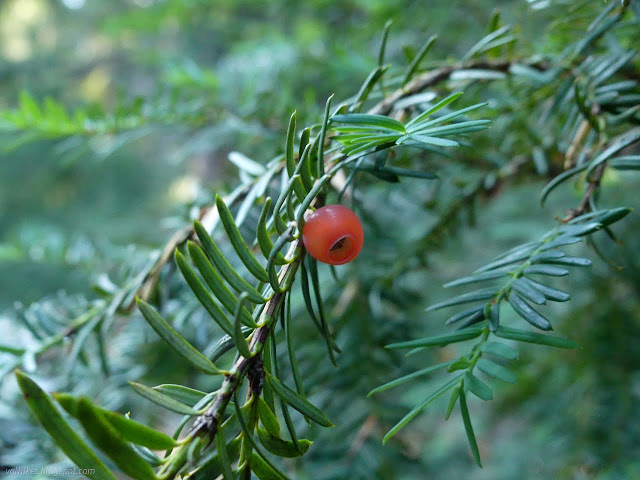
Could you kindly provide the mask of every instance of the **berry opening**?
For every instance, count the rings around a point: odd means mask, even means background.
[[[305,248],[312,257],[321,262],[333,265],[342,265],[355,259],[361,251],[363,240],[363,232],[361,223],[356,214],[348,208],[341,205],[327,205],[318,209],[308,217],[303,229],[302,235]]]
[[[340,262],[340,263],[348,261],[354,252],[354,238],[351,236],[343,236],[334,243],[329,250],[328,255],[329,259],[335,262]]]

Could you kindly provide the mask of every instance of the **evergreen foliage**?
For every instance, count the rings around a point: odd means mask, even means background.
[[[270,146],[244,154],[234,149],[227,156],[238,178],[193,201],[172,219],[175,232],[161,249],[103,247],[106,255],[84,255],[87,270],[97,275],[93,293],[58,294],[7,311],[26,341],[0,343],[0,380],[15,376],[24,400],[10,404],[19,415],[0,413],[0,421],[21,432],[18,442],[0,435],[2,466],[73,464],[94,470],[89,478],[112,478],[124,474],[136,479],[429,478],[459,471],[448,465],[442,450],[418,458],[424,424],[414,424],[426,408],[441,398],[447,421],[458,406],[471,458],[480,467],[498,453],[482,440],[488,422],[472,397],[526,407],[541,393],[527,377],[554,373],[554,362],[570,364],[596,335],[614,335],[616,318],[634,311],[628,342],[637,337],[638,262],[617,237],[637,227],[637,194],[624,195],[638,186],[640,131],[639,43],[640,5],[637,0],[604,2],[522,2],[519,8],[552,21],[546,41],[530,42],[496,13],[464,53],[434,55],[441,38],[421,31],[418,44],[406,46],[403,65],[394,36],[404,33],[389,22],[378,34],[376,53],[349,52],[370,69],[360,83],[330,95],[325,83],[319,108],[303,104],[294,111],[286,98],[248,105],[214,94],[238,74],[231,68],[218,72],[200,66],[170,67],[156,95],[118,102],[119,106],[66,106],[68,102],[25,90],[0,112],[3,149],[14,154],[42,143],[63,153],[67,166],[81,161],[82,152],[102,144],[109,154],[135,146],[141,138],[174,130],[172,142],[182,133],[235,131],[244,147],[253,131],[270,139]],[[306,254],[301,234],[308,213],[328,203],[350,203],[365,223],[365,253],[346,268],[327,267]],[[172,1],[130,10],[109,25],[112,30],[156,29],[157,22],[177,18],[189,26],[206,12],[236,9],[234,5]],[[581,310],[591,308],[583,297],[576,302],[566,290],[583,292],[597,305],[607,290],[595,283],[599,277],[612,293],[614,282],[624,286],[625,301],[598,312],[612,327],[580,325]],[[434,285],[448,244],[464,238],[468,225],[488,236],[463,255],[455,245],[444,291]],[[54,249],[55,261],[66,263],[83,249],[99,250],[87,242]],[[0,245],[0,258],[21,259],[30,246],[10,241]],[[495,203],[532,219],[520,232],[515,218],[492,211]],[[264,97],[292,94],[268,78]],[[638,473],[638,463],[627,462],[605,474]],[[437,330],[437,312],[453,307],[444,331]],[[570,400],[533,409],[537,416],[570,404]],[[535,190],[540,202],[524,205],[523,187]],[[272,106],[280,119],[278,128],[263,119]],[[620,448],[631,455],[636,429]],[[555,218],[539,206],[554,201]],[[597,269],[594,280],[573,271]],[[297,76],[296,68],[283,67],[282,77]],[[448,441],[446,447],[457,456],[464,450]],[[492,259],[493,243],[506,247]],[[510,431],[508,442],[517,442],[520,432]],[[431,437],[445,426],[431,423]],[[571,388],[569,374],[555,371]],[[510,478],[508,468],[494,478]],[[637,354],[618,361],[637,362]],[[546,305],[560,301],[565,310]],[[54,443],[40,443],[47,433]]]

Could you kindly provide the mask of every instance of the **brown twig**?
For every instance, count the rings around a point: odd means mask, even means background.
[[[597,167],[578,207],[569,210],[564,218],[560,220],[562,223],[566,223],[573,219],[586,213],[589,209],[589,202],[598,189],[603,175],[606,168],[606,163],[602,163]]]
[[[489,70],[507,73],[512,64],[520,62],[509,60],[499,60],[495,61],[487,60],[480,60],[456,64],[429,71],[417,76],[402,88],[397,90],[370,110],[369,113],[380,115],[388,115],[398,101],[406,97],[420,92],[439,83],[448,79],[452,73],[461,70]],[[523,62],[534,68],[540,70],[545,70],[549,67],[546,62],[537,62],[531,63]]]
[[[574,166],[574,158],[576,154],[581,147],[587,136],[591,130],[591,125],[588,120],[584,119],[580,125],[565,155],[565,161],[563,166],[566,171]]]
[[[227,374],[213,402],[206,412],[196,419],[190,431],[188,436],[198,436],[207,435],[213,440],[226,408],[246,373],[258,356],[248,358],[240,356],[233,365]],[[476,68],[508,71],[511,61],[496,62],[484,61],[460,64],[439,69],[433,72],[428,72],[417,77],[403,88],[397,91],[371,109],[367,113],[387,115],[392,110],[395,103],[406,96],[416,93],[447,79],[455,70]],[[260,327],[255,330],[249,345],[250,351],[259,354],[270,334],[287,293],[276,293],[267,303],[259,320]],[[288,257],[295,256],[296,252],[300,252],[296,259],[290,263],[283,266],[278,275],[280,282],[285,282],[290,276],[294,275],[304,256],[304,248],[301,238],[291,244]],[[185,229],[181,232],[177,233],[167,245],[153,270],[155,275],[147,277],[157,279],[157,273],[159,268],[168,261],[171,252],[176,246],[185,241],[193,234],[192,229]],[[342,156],[337,155],[327,165],[328,172]],[[372,419],[367,428],[372,428],[378,420]],[[180,448],[188,448],[187,444]],[[364,441],[365,437],[358,441]]]
[[[194,236],[194,230],[192,225],[181,228],[174,233],[163,249],[160,255],[138,289],[137,296],[143,300],[147,300],[155,289],[160,277],[162,269],[171,259],[176,248],[182,245]],[[206,229],[210,232],[218,217],[218,210],[210,206],[203,208],[200,213],[199,220]],[[131,310],[135,304],[134,299],[127,309]],[[230,199],[224,198],[225,202]]]
[[[241,356],[234,364],[225,378],[213,403],[209,409],[194,422],[190,434],[199,435],[206,433],[212,440],[216,433],[220,419],[246,371],[258,358],[274,324],[285,297],[285,293],[276,293],[267,303],[258,323],[263,325],[255,330],[248,349],[257,355],[248,359]],[[291,244],[288,256],[292,256],[299,252],[296,260],[283,266],[279,274],[280,283],[286,282],[289,277],[295,273],[304,256],[302,240],[301,238]]]
[[[369,110],[368,114],[388,115],[396,103],[401,99],[429,88],[449,78],[452,73],[459,70],[476,69],[507,72],[512,64],[517,62],[508,60],[492,61],[483,60],[462,63],[444,67],[418,75],[410,82],[402,88],[397,90]],[[175,232],[165,246],[160,255],[139,288],[136,295],[142,299],[147,300],[155,289],[159,280],[162,269],[172,258],[174,250],[193,237],[194,233],[192,226],[186,226]],[[217,216],[217,209],[210,207],[206,207],[201,214],[201,222],[209,231]],[[343,188],[347,178],[339,173],[332,180],[332,185],[340,192]],[[532,67],[544,71],[548,66],[543,62],[528,63]],[[130,311],[136,302],[132,302],[128,307]],[[345,194],[350,196],[350,191],[346,190]],[[285,167],[283,162],[281,167]],[[248,190],[251,185],[247,185]]]
[[[369,114],[388,114],[392,109],[395,103],[406,96],[427,88],[447,78],[453,72],[457,70],[474,68],[507,71],[512,62],[506,61],[498,62],[482,61],[460,64],[444,68],[418,76],[411,82],[369,110]],[[230,399],[252,360],[240,357],[227,375],[214,402],[207,412],[197,419],[192,428],[192,434],[201,434],[206,431],[210,435],[215,435],[218,423]],[[250,346],[252,351],[256,348],[260,351],[270,332],[273,322],[267,319],[278,312],[285,297],[284,294],[276,294],[267,304],[261,318],[262,327],[257,330],[252,339]],[[288,275],[294,274],[301,260],[302,255],[297,260],[284,266],[279,275],[281,280]],[[300,239],[292,244],[292,250],[304,248]],[[336,158],[332,162],[328,162],[327,171],[335,164]]]

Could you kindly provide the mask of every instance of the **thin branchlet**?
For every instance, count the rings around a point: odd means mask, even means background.
[[[452,73],[461,70],[475,69],[508,72],[511,65],[516,63],[525,64],[540,71],[545,71],[548,67],[547,63],[542,61],[531,62],[514,60],[498,60],[492,61],[481,60],[461,63],[443,67],[417,75],[406,85],[402,88],[398,89],[370,109],[367,114],[388,115],[399,101],[406,97],[413,95],[447,80]],[[188,226],[176,231],[164,248],[142,283],[137,294],[142,300],[147,300],[154,290],[160,277],[161,270],[173,257],[173,253],[175,249],[194,237],[193,226]],[[204,207],[201,213],[201,223],[206,224],[214,222],[217,216],[217,210],[212,207]],[[236,200],[241,200],[251,189],[253,183],[248,183],[243,194],[238,196]],[[281,162],[280,168],[285,168],[285,161]],[[133,303],[127,308],[132,309]],[[226,204],[230,202],[225,198]],[[326,141],[332,141],[328,137]]]
[[[271,333],[288,292],[275,292],[266,305],[258,322],[261,326],[253,333],[249,346],[250,350],[258,354],[248,359],[240,356],[226,375],[220,388],[209,408],[195,420],[187,437],[208,436],[210,445],[214,438],[229,402],[241,384],[245,375],[250,383],[248,395],[261,393],[264,376],[260,353]],[[370,109],[368,113],[387,115],[392,111],[395,103],[409,95],[417,93],[447,79],[454,71],[462,69],[490,69],[498,71],[508,71],[512,61],[478,61],[464,63],[443,68],[420,75],[406,85]],[[290,246],[288,258],[296,257],[292,262],[284,265],[278,275],[281,283],[293,277],[305,255],[292,253],[303,251],[302,239],[296,239]],[[327,163],[326,171],[334,174],[339,171],[336,167],[345,156],[336,153]],[[170,243],[172,247],[179,245],[176,240],[185,242],[194,233],[185,229],[178,238],[174,237]],[[321,191],[311,204],[314,208],[322,203],[324,196]],[[532,65],[542,70],[545,66],[540,63]],[[167,261],[162,256],[158,262]],[[158,268],[157,264],[152,271],[157,272]]]

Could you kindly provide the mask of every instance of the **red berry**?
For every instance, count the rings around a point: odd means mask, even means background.
[[[303,229],[303,241],[306,249],[312,257],[321,262],[334,265],[339,265],[347,263],[355,259],[361,250],[364,238],[362,225],[357,215],[351,210],[345,206],[336,204],[322,207],[309,216]]]

